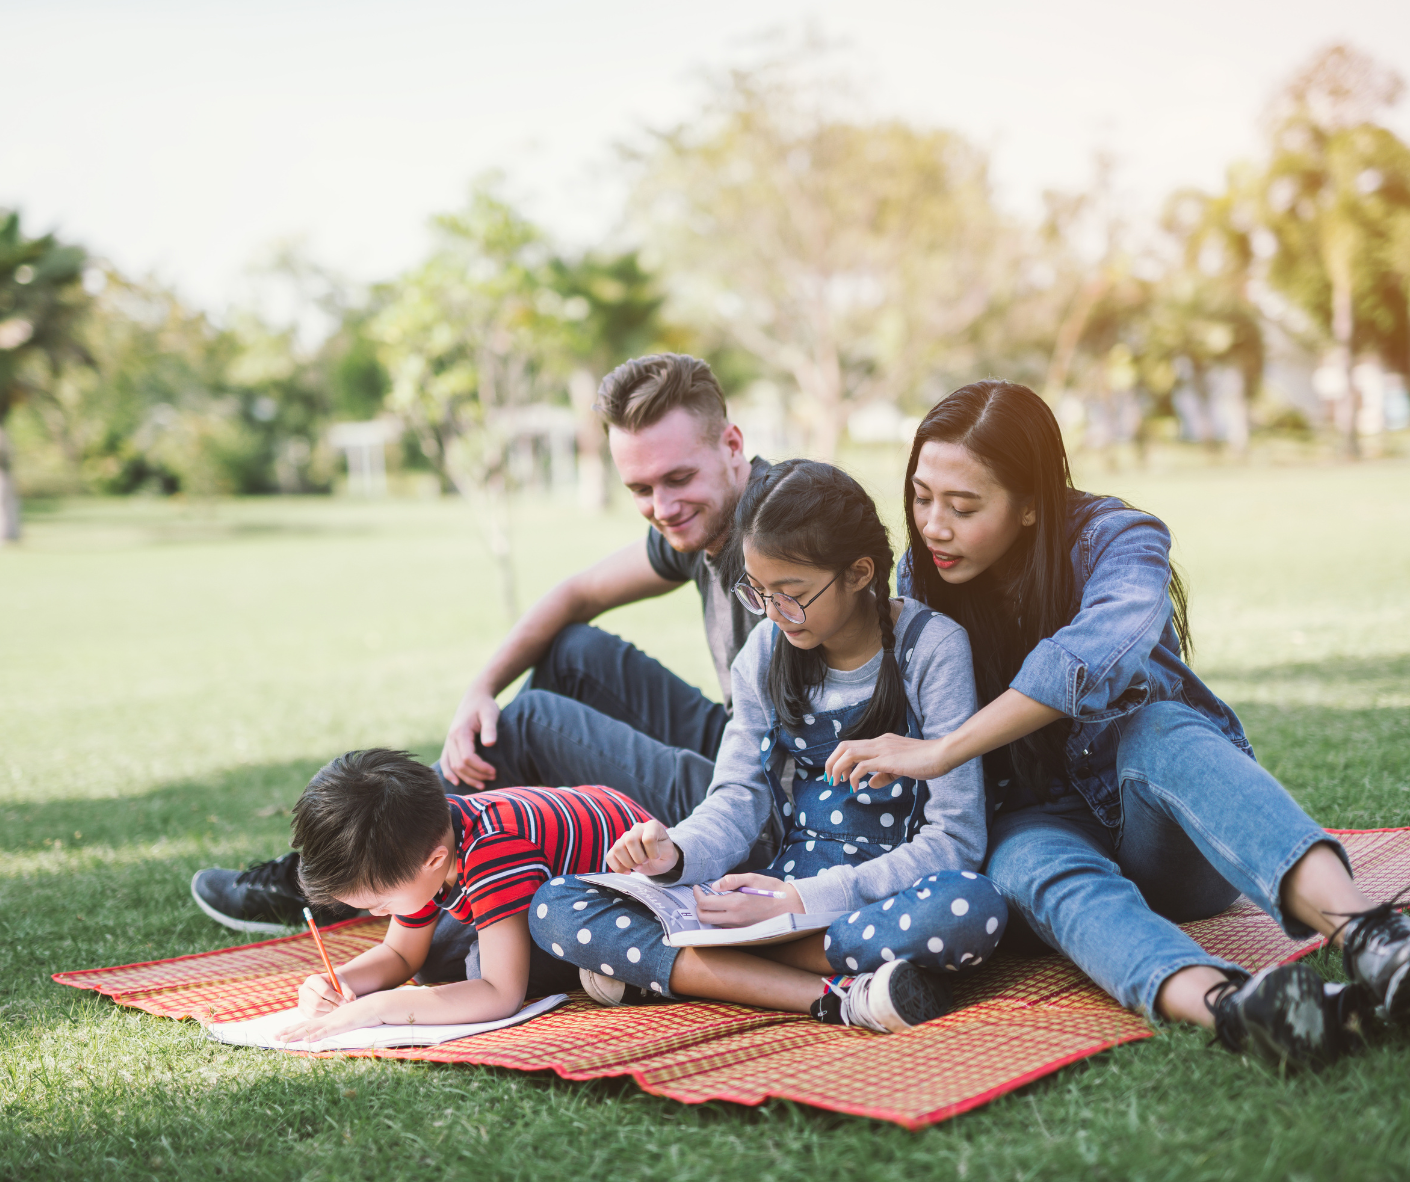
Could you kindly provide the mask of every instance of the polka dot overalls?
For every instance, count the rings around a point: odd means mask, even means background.
[[[814,876],[838,865],[859,865],[909,840],[923,824],[928,785],[907,778],[873,791],[865,780],[858,791],[826,784],[824,766],[844,734],[867,709],[863,704],[805,715],[796,733],[785,729],[771,712],[770,729],[760,742],[760,759],[785,830],[779,853],[761,873],[787,881]],[[906,891],[856,910],[834,922],[823,937],[828,962],[837,973],[872,972],[888,960],[902,958],[926,969],[956,971],[978,966],[993,953],[1008,917],[1004,901],[986,878],[971,871],[943,871],[922,878]],[[535,895],[530,911],[530,930],[537,944],[564,960],[667,996],[671,968],[679,951],[663,943],[658,922],[645,905],[565,875],[546,882]],[[937,614],[926,610],[912,620],[897,651],[904,676],[922,629]],[[923,737],[921,726],[907,703],[907,734],[913,738]],[[794,767],[791,794],[784,790],[783,779],[790,756]]]

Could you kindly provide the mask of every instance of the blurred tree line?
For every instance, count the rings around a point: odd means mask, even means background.
[[[567,436],[587,502],[606,494],[606,455],[588,410],[600,376],[626,357],[667,347],[708,356],[734,393],[763,378],[782,391],[792,437],[812,454],[829,456],[868,406],[919,415],[948,389],[983,374],[1000,373],[1042,389],[1078,446],[1145,445],[1157,428],[1239,451],[1253,424],[1313,431],[1320,415],[1263,398],[1270,359],[1294,352],[1315,368],[1327,429],[1353,454],[1366,430],[1364,363],[1401,376],[1410,371],[1410,149],[1383,121],[1402,93],[1401,79],[1356,49],[1333,45],[1296,74],[1269,108],[1264,159],[1231,167],[1223,191],[1172,193],[1157,226],[1134,227],[1120,210],[1110,161],[1100,161],[1085,192],[1050,194],[1037,224],[1017,219],[995,203],[984,152],[954,132],[850,115],[833,80],[809,78],[796,59],[723,76],[697,118],[653,134],[623,161],[635,180],[626,220],[636,249],[566,253],[516,207],[493,177],[477,184],[464,208],[435,219],[436,244],[423,263],[384,283],[356,290],[289,254],[275,268],[316,306],[332,330],[311,346],[296,328],[245,311],[217,322],[158,284],[126,277],[52,236],[26,237],[16,213],[0,219],[0,490],[9,534],[18,529],[13,457],[32,489],[205,494],[328,491],[341,467],[327,440],[330,423],[387,418],[406,430],[399,461],[483,504],[492,551],[508,555],[503,497]]]

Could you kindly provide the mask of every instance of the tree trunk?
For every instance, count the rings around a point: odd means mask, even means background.
[[[596,383],[591,373],[584,369],[575,369],[569,379],[569,395],[577,420],[577,482],[579,507],[586,511],[598,514],[608,507],[609,483],[605,438],[600,422],[592,407],[596,392]]]
[[[8,435],[0,423],[0,545],[18,542],[21,536],[20,502],[11,466],[11,454]]]
[[[1353,374],[1354,358],[1352,350],[1353,326],[1353,281],[1354,229],[1349,225],[1335,225],[1327,235],[1326,265],[1332,289],[1332,330],[1338,353],[1338,362],[1343,371],[1344,390],[1341,428],[1345,430],[1344,443],[1345,454],[1352,459],[1360,458],[1358,427],[1359,400]]]

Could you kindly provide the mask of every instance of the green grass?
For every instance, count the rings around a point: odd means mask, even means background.
[[[202,504],[73,501],[36,507],[24,546],[0,557],[0,1178],[493,1178],[652,1179],[1403,1178],[1410,1174],[1409,1036],[1394,1033],[1318,1078],[1282,1080],[1186,1031],[1171,1031],[1074,1066],[980,1110],[919,1134],[784,1103],[687,1107],[647,1096],[622,1080],[574,1085],[546,1075],[398,1062],[307,1060],[208,1044],[193,1024],[156,1019],[51,983],[51,972],[189,953],[241,942],[197,913],[186,892],[194,869],[273,855],[287,845],[287,808],[309,774],[331,755],[356,745],[399,744],[433,757],[464,682],[504,628],[492,573],[471,514],[457,503],[225,502]],[[1085,482],[1152,509],[1171,522],[1194,594],[1198,668],[1241,712],[1262,758],[1322,823],[1358,827],[1410,824],[1410,464],[1393,460],[1356,468],[1216,469],[1093,476]],[[541,501],[517,509],[520,575],[526,596],[642,529],[625,508],[596,519]],[[606,622],[708,689],[713,676],[691,590],[615,613]],[[870,487],[891,497],[900,486],[895,456],[858,457]]]

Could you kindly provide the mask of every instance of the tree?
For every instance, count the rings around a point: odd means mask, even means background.
[[[1396,260],[1397,221],[1410,209],[1410,149],[1375,119],[1400,98],[1404,83],[1396,73],[1350,47],[1337,45],[1321,52],[1287,87],[1275,107],[1272,157],[1262,184],[1263,217],[1278,246],[1269,266],[1269,282],[1303,309],[1334,346],[1344,391],[1337,419],[1349,455],[1358,454],[1358,396],[1352,372],[1358,348],[1403,364],[1407,348],[1406,300],[1407,276]]]
[[[898,121],[853,122],[828,114],[819,88],[801,88],[787,64],[728,75],[699,121],[657,134],[640,160],[642,171],[633,199],[634,215],[662,259],[677,306],[797,385],[813,453],[831,458],[849,413],[874,400],[896,401],[915,391],[961,345],[988,307],[1005,262],[1002,221],[991,206],[985,156],[953,132],[916,129]]]
[[[466,210],[434,219],[441,241],[429,260],[393,284],[387,304],[367,326],[393,383],[387,402],[415,433],[423,450],[444,483],[471,501],[483,501],[489,545],[497,565],[505,610],[512,619],[518,610],[507,517],[508,449],[513,410],[562,390],[568,367],[567,333],[574,314],[554,288],[548,249],[539,231],[485,183],[474,191]]]
[[[52,234],[29,240],[22,235],[19,213],[11,212],[0,218],[0,544],[19,540],[21,529],[19,497],[14,482],[9,440],[5,427],[12,408],[50,385],[66,367],[86,361],[76,340],[75,328],[85,303],[81,280],[86,254],[80,247],[61,244]]]

